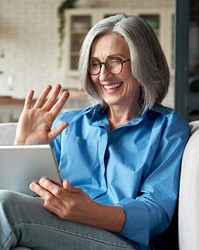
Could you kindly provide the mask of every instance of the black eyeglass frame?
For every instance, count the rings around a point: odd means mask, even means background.
[[[92,75],[96,76],[100,74],[102,66],[103,65],[104,65],[106,69],[110,74],[117,75],[121,73],[123,69],[123,64],[127,62],[131,61],[131,59],[127,59],[123,60],[119,58],[116,59],[119,61],[120,61],[121,67],[121,69],[119,73],[115,74],[111,72],[107,69],[107,65],[106,65],[108,61],[112,60],[110,59],[104,62],[101,62],[97,60],[95,61],[98,61],[100,66],[99,71],[98,73],[94,74],[89,71],[89,70],[88,68],[88,72]]]

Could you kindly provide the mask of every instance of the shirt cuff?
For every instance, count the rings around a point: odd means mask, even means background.
[[[149,212],[146,206],[143,205],[141,201],[135,200],[131,198],[125,198],[125,199],[118,203],[117,205],[121,206],[123,209],[125,213],[126,218],[125,223],[121,232],[120,233],[122,236],[126,237],[131,240],[142,245],[147,246],[149,245]]]

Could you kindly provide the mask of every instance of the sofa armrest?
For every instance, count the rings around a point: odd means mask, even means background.
[[[189,249],[194,250],[198,250],[199,248],[199,197],[198,193],[199,191],[199,120],[194,122],[190,123],[191,129],[192,134],[185,148],[182,160],[181,178],[180,182],[179,203],[179,211],[178,215],[179,231],[179,244],[180,250],[185,250]]]
[[[12,145],[14,141],[16,132],[17,123],[0,123],[0,145]]]

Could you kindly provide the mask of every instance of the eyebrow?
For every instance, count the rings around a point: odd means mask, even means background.
[[[114,58],[118,58],[123,57],[121,58],[126,58],[128,57],[122,54],[112,54],[114,55],[109,55],[106,59],[106,60],[109,59]],[[90,59],[94,59],[100,61],[98,57],[90,57]]]

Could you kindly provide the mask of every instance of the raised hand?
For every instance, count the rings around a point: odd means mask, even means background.
[[[52,91],[52,86],[47,85],[41,93],[32,108],[31,106],[33,99],[34,93],[33,89],[28,93],[25,102],[24,107],[19,119],[14,144],[46,144],[52,142],[55,138],[62,130],[68,126],[68,122],[63,122],[58,125],[52,130],[51,129],[52,124],[55,119],[61,110],[67,100],[70,94],[66,91],[63,92],[59,98],[61,90],[61,85],[57,84]],[[50,91],[51,93],[48,99],[47,97]]]

